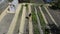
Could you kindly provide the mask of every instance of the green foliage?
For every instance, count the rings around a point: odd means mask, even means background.
[[[25,4],[26,8],[28,5],[29,4]]]
[[[49,3],[52,5],[52,8],[57,8],[55,9],[60,8],[60,0],[57,0],[57,2],[53,2]]]
[[[36,15],[34,11],[32,11],[32,16],[33,26],[34,34],[40,34],[38,27],[37,19]]]
[[[7,1],[12,2],[14,0],[9,0]]]
[[[34,30],[34,34],[39,34],[40,33],[38,28],[36,27],[39,27],[35,25]]]
[[[35,25],[36,23],[37,25],[37,18],[34,12],[32,14],[32,19]]]

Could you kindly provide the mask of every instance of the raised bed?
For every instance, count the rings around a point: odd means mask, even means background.
[[[44,30],[45,34],[51,34],[48,32],[50,32],[48,28],[45,27]],[[45,14],[46,12],[46,11],[44,7],[42,5],[41,9],[42,9]]]
[[[13,34],[19,34],[19,30],[20,24],[21,16],[22,16],[23,4],[22,6],[17,19],[18,19],[17,22],[15,29]]]
[[[40,20],[40,21],[42,28],[45,28],[45,24],[46,25],[42,15],[39,9],[37,7],[37,13]]]
[[[33,33],[36,34],[40,34],[37,21],[37,18],[33,8],[32,9],[32,16],[33,28]]]

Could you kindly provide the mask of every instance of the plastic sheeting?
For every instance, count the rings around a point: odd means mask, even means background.
[[[11,12],[15,12],[17,7],[18,7],[18,0],[13,0],[11,4],[10,3],[9,11]]]

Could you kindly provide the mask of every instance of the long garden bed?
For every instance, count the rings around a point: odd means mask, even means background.
[[[36,34],[40,34],[38,26],[37,19],[34,9],[32,7],[32,18],[33,26],[33,30],[34,32],[32,33]]]
[[[17,22],[15,29],[13,34],[19,34],[19,30],[20,24],[21,16],[22,16],[23,4],[22,6],[17,19],[18,19]]]
[[[44,29],[45,34],[50,34],[49,31],[49,29],[46,29],[46,26]],[[45,12],[46,14],[46,11],[44,7],[42,6],[41,8],[44,14]]]

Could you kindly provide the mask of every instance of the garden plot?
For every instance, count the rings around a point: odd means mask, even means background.
[[[42,15],[39,8],[37,7],[36,6],[38,17],[39,17],[42,28],[45,28],[45,24],[46,25]]]
[[[22,6],[18,16],[17,21],[16,28],[15,26],[14,33],[12,34],[19,34],[19,32],[20,22],[23,10],[23,4]]]
[[[34,8],[32,5],[32,16],[33,28],[33,33],[36,34],[40,34],[38,26],[37,19]]]
[[[28,8],[29,10],[28,5],[29,4],[25,4],[26,10],[26,14],[25,25],[24,30],[24,34],[29,34],[29,19],[28,20],[27,17],[30,18],[28,16],[28,11],[29,13]]]

